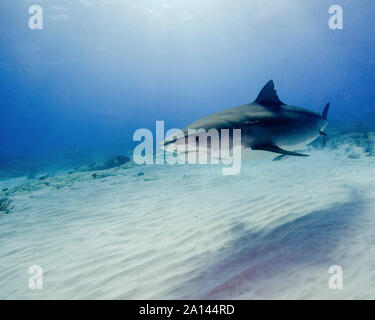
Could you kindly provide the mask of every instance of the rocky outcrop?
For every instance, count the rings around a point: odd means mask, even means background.
[[[2,212],[7,213],[15,207],[12,205],[12,201],[7,198],[1,198],[0,201],[0,213]]]
[[[317,140],[311,145],[318,149],[322,149],[322,148],[330,150],[335,151],[337,155],[345,155],[349,158],[354,159],[358,159],[365,156],[375,156],[375,132],[367,132],[363,133],[359,132],[351,133],[340,134],[330,135],[326,138],[326,143],[324,147],[321,140]]]
[[[118,155],[120,156],[111,157],[107,158],[107,159],[104,163],[100,164],[98,164],[94,163],[86,167],[81,168],[77,171],[84,171],[82,172],[93,171],[97,171],[106,170],[118,167],[128,163],[132,160],[128,157],[123,155]]]

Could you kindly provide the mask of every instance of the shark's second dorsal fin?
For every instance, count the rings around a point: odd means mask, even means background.
[[[255,101],[255,102],[264,106],[275,106],[286,105],[282,102],[281,102],[277,95],[276,91],[274,88],[274,84],[273,80],[270,80],[262,89],[259,94]]]

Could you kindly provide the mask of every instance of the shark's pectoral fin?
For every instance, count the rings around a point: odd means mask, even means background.
[[[282,155],[276,156],[275,159],[274,157],[272,161],[279,161],[284,159],[288,156],[284,154],[280,154]]]
[[[258,145],[252,146],[252,150],[260,150],[272,152],[277,153],[284,155],[297,156],[301,156],[305,157],[310,155],[308,155],[291,151],[288,151],[274,145],[268,144],[262,144]]]

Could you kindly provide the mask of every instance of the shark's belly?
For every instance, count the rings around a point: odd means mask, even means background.
[[[305,146],[314,140],[319,136],[319,128],[312,122],[307,122],[303,123],[297,122],[289,122],[270,126],[261,126],[250,128],[247,132],[245,131],[243,135],[244,145],[251,147],[255,145],[268,144],[274,145],[289,150],[306,147]]]

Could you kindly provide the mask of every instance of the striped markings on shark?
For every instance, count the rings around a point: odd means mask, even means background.
[[[263,88],[254,102],[214,113],[196,121],[184,128],[181,134],[168,137],[162,144],[165,149],[178,152],[178,148],[179,140],[186,139],[192,135],[196,135],[195,142],[201,141],[201,137],[193,132],[204,129],[206,132],[212,129],[220,130],[225,129],[233,130],[236,129],[241,129],[241,144],[244,149],[259,150],[293,156],[308,156],[304,154],[295,151],[311,142],[321,135],[326,136],[324,131],[327,125],[327,116],[329,108],[329,102],[324,109],[322,115],[316,113],[296,106],[287,105],[280,100],[274,87],[274,83],[271,79]],[[179,145],[186,144],[186,142]]]
[[[300,107],[285,104],[278,97],[272,79],[262,89],[255,100],[251,103],[223,110],[199,119],[182,129],[170,129],[164,136],[164,122],[156,121],[156,146],[160,148],[162,152],[156,152],[156,164],[166,163],[164,158],[167,154],[178,155],[166,159],[168,164],[185,163],[192,163],[207,164],[208,154],[211,164],[218,164],[220,160],[225,165],[235,164],[244,160],[260,158],[276,154],[283,156],[295,156],[304,157],[309,155],[297,151],[320,136],[326,137],[325,130],[328,123],[327,118],[329,103],[325,106],[322,115]],[[133,157],[135,162],[139,164],[154,164],[153,137],[152,132],[147,129],[139,129],[134,133],[133,141],[142,141],[134,150]],[[275,158],[277,161],[280,156]]]

